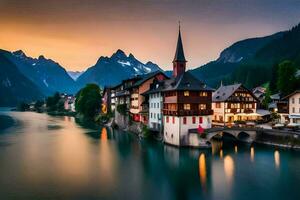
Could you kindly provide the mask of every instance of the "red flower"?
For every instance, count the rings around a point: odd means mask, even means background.
[[[204,130],[201,126],[200,124],[197,129],[197,132],[200,134],[204,133]]]

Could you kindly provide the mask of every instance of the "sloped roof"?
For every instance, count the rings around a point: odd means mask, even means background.
[[[295,94],[300,93],[300,89],[298,90],[296,90],[290,94],[282,98],[282,100],[286,100],[287,99]]]
[[[242,87],[242,84],[233,84],[235,85],[221,86],[213,93],[213,97],[212,98],[213,102],[222,102],[227,100],[241,85]]]
[[[186,60],[184,54],[183,46],[181,36],[181,32],[179,27],[179,31],[177,45],[176,50],[173,62],[179,61],[182,62],[186,62]]]
[[[165,83],[163,91],[184,90],[195,91],[213,91],[213,89],[206,85],[206,84],[195,77],[189,72],[188,71],[175,78],[170,79],[165,81]]]
[[[141,84],[157,75],[160,74],[165,75],[163,76],[167,77],[163,72],[159,71],[154,71],[156,72],[151,72],[147,74],[141,76],[141,79],[136,82],[133,86],[134,87],[140,86]]]

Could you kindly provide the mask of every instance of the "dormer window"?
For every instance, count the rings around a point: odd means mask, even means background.
[[[189,96],[189,91],[184,91],[184,96]]]

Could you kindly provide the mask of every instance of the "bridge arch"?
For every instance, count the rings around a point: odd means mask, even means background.
[[[249,133],[242,131],[239,133],[238,132],[237,139],[241,141],[248,142],[252,140],[251,135]]]

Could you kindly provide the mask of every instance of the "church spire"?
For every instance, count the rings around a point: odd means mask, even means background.
[[[181,37],[181,33],[180,20],[179,23],[179,32],[178,36],[177,45],[175,56],[173,62],[186,62],[186,60],[184,54],[183,46]]]
[[[181,36],[181,32],[180,21],[179,24],[179,31],[176,50],[175,56],[173,62],[173,77],[181,76],[181,75],[185,73],[186,67],[186,62],[187,62],[185,58],[184,53],[182,41]]]

